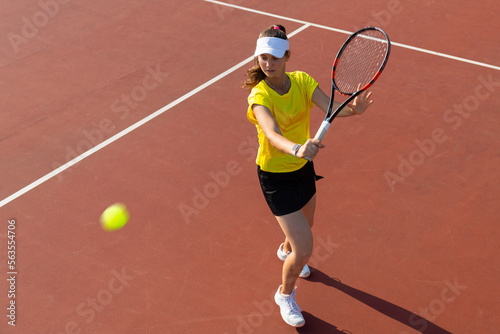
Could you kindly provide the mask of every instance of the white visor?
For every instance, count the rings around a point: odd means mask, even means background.
[[[255,57],[264,54],[270,54],[278,58],[282,58],[287,50],[289,50],[289,44],[288,40],[283,39],[275,37],[262,37],[257,40],[257,46],[254,55]]]

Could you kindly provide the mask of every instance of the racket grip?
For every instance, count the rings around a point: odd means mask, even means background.
[[[328,129],[331,124],[331,123],[325,120],[321,123],[321,124],[319,129],[314,138],[319,140],[321,141],[325,135]]]

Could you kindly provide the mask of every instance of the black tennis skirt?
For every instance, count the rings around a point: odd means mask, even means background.
[[[316,186],[315,182],[323,177],[316,175],[313,163],[310,161],[300,169],[296,171],[283,173],[277,173],[262,171],[258,165],[258,174],[261,187],[267,203],[272,212],[276,216],[281,216],[295,212],[303,208],[309,202],[316,192]]]

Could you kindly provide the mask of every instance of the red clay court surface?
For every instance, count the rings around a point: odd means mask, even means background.
[[[1,333],[210,333],[385,333],[500,333],[499,296],[500,139],[498,114],[500,85],[499,4],[493,1],[366,1],[362,2],[296,1],[228,1],[231,6],[203,1],[101,1],[23,0],[1,4],[0,81],[1,86],[0,183],[1,214],[0,275]],[[326,177],[319,182],[312,277],[298,282],[297,301],[304,311],[306,326],[298,330],[284,324],[272,297],[280,282],[281,263],[275,253],[284,236],[261,196],[255,168],[256,131],[246,119],[247,92],[240,88],[259,32],[273,23],[283,23],[291,34],[292,57],[286,70],[302,70],[312,75],[329,92],[331,60],[347,35],[327,27],[351,31],[371,23],[384,29],[394,43],[387,69],[373,89],[375,103],[363,117],[336,120],[324,141],[328,146],[315,161],[318,174]],[[101,212],[114,202],[126,203],[132,215],[128,225],[118,232],[105,233],[98,225]],[[317,108],[312,123],[314,132],[323,117]],[[8,253],[8,242],[15,240],[15,253]],[[9,256],[17,262],[9,269]]]

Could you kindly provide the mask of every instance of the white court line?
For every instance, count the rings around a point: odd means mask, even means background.
[[[255,57],[251,56],[196,88],[179,98],[153,113],[125,129],[97,145],[70,161],[42,177],[8,197],[0,201],[0,208],[28,192],[62,172],[68,169],[81,161],[136,129],[160,115],[184,101],[223,78],[250,62]],[[290,37],[294,36],[309,27],[307,24],[297,29],[288,35]]]
[[[353,32],[348,31],[340,29],[330,27],[306,21],[283,16],[249,8],[214,0],[204,0],[204,1],[245,11],[276,18],[299,23],[323,29],[338,32],[344,34],[351,35]],[[500,66],[497,66],[489,64],[450,55],[417,47],[391,41],[391,44],[400,47],[445,58],[454,60],[479,66],[489,68],[496,70],[500,70]]]

